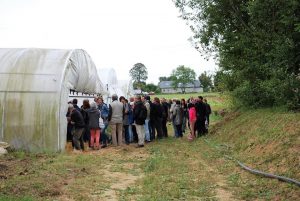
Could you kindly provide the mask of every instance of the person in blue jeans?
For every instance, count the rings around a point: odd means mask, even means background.
[[[147,110],[147,117],[145,121],[144,127],[145,133],[145,141],[146,143],[151,141],[150,136],[150,129],[149,131],[150,124],[149,126],[150,118],[150,104],[146,99],[146,97],[142,97],[142,99],[141,99],[143,103]]]
[[[100,148],[104,148],[107,147],[108,139],[108,137],[106,133],[106,130],[108,126],[108,119],[109,109],[107,105],[108,104],[105,104],[102,97],[95,98],[95,100],[97,104],[101,114],[101,117],[103,120],[104,127],[102,127],[100,133],[101,131],[100,140],[102,144],[102,147]]]

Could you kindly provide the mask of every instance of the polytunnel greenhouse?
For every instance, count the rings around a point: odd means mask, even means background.
[[[116,71],[112,68],[101,68],[103,69],[98,69],[98,74],[107,92],[107,96],[109,97],[105,97],[108,103],[109,101],[110,103],[110,97],[112,94],[116,94],[120,97],[121,96],[128,98],[134,95],[133,83],[132,80],[119,80],[117,77]]]
[[[66,117],[68,97],[70,90],[74,90],[78,92],[93,94],[102,94],[104,90],[95,66],[89,55],[83,50],[78,49],[74,50],[32,49],[0,49],[0,141],[8,142],[13,148],[37,152],[44,151],[63,151],[66,143],[67,124]]]

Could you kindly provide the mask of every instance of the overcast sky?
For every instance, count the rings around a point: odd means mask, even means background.
[[[157,84],[159,76],[169,76],[173,70],[180,65],[184,65],[193,68],[198,75],[205,71],[213,72],[217,68],[213,60],[207,61],[192,47],[188,39],[192,34],[189,28],[183,20],[177,17],[181,14],[171,0],[0,0],[0,47],[5,48],[26,48],[30,47],[41,48],[67,49],[74,48],[85,49],[90,55],[98,68],[114,68],[117,73],[118,79],[129,79],[129,71],[135,63],[141,62],[148,68],[148,83],[152,82]]]

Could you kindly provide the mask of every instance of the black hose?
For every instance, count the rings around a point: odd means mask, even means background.
[[[255,169],[252,169],[246,166],[242,163],[239,161],[236,162],[244,169],[250,172],[250,173],[262,176],[269,178],[278,179],[280,181],[286,182],[290,183],[295,184],[300,187],[300,182],[294,179],[288,178],[289,177],[280,176],[268,173],[263,172]]]
[[[253,174],[259,175],[262,176],[269,178],[278,179],[280,181],[287,182],[293,184],[294,184],[300,187],[300,182],[294,179],[288,178],[289,177],[280,176],[264,172],[254,169],[252,169],[244,165],[244,164],[232,157],[227,155],[224,155],[224,157],[237,162],[239,166]],[[225,144],[220,145],[223,146],[227,147],[228,150],[229,146]],[[209,143],[205,138],[204,140],[208,145]]]

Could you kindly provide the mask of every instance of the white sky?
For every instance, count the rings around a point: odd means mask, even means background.
[[[148,78],[147,83],[158,83],[158,77],[163,76],[169,76],[174,69],[180,65],[184,65],[192,68],[196,71],[197,76],[204,71],[208,71],[213,72],[217,68],[213,60],[207,61],[192,47],[188,39],[192,34],[189,28],[183,20],[178,17],[180,13],[171,0],[0,0],[0,48],[26,48],[30,47],[43,48],[68,49],[73,48],[85,49],[90,55],[98,68],[115,68],[117,73],[118,79],[129,79],[129,71],[135,63],[141,62],[148,68]]]

